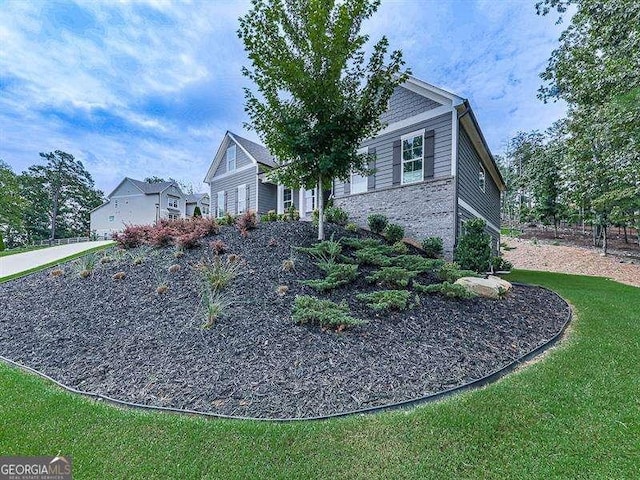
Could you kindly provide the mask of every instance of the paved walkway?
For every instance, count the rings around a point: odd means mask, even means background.
[[[96,247],[110,244],[113,241],[93,241],[64,245],[56,246],[36,250],[28,252],[0,257],[0,278],[41,266]]]

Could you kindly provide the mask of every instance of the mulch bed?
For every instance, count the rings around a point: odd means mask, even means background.
[[[226,316],[211,328],[204,330],[199,278],[192,266],[208,249],[204,247],[190,251],[183,257],[175,260],[172,247],[165,248],[142,265],[134,266],[128,257],[98,267],[91,278],[81,279],[68,264],[62,277],[52,278],[49,270],[0,285],[0,355],[44,373],[70,387],[136,403],[228,415],[266,418],[309,417],[340,413],[413,399],[476,380],[535,349],[559,332],[567,317],[567,305],[555,294],[542,288],[515,286],[511,296],[498,302],[484,299],[450,300],[438,295],[421,295],[421,305],[404,312],[377,315],[354,298],[356,293],[377,289],[361,279],[326,296],[334,301],[348,300],[353,316],[368,320],[368,324],[340,333],[292,324],[290,313],[295,294],[321,295],[297,282],[301,279],[321,277],[321,273],[307,255],[293,251],[292,246],[313,245],[316,231],[310,223],[263,223],[245,239],[229,226],[213,238],[225,241],[231,253],[241,254],[247,266],[230,288],[234,300]],[[169,291],[161,296],[154,291],[164,275],[169,281]],[[282,261],[294,255],[296,271],[282,272]],[[288,285],[289,292],[282,297],[275,292],[278,285]],[[347,235],[341,227],[329,226],[329,234]],[[164,273],[173,262],[183,267],[176,273]],[[125,271],[124,280],[112,280],[113,273]],[[435,280],[423,275],[421,284]],[[268,246],[273,237],[278,245]]]

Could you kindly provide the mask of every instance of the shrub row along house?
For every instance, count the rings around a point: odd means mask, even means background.
[[[445,256],[450,258],[467,219],[482,218],[491,237],[494,251],[498,251],[500,230],[500,196],[505,184],[481,131],[468,100],[415,78],[411,77],[397,88],[382,119],[386,126],[378,135],[363,142],[361,152],[375,155],[375,160],[369,166],[373,173],[367,177],[354,173],[347,182],[334,180],[331,191],[322,194],[333,199],[334,205],[346,210],[353,221],[363,226],[371,212],[384,214],[393,222],[404,226],[408,237],[422,238],[436,236],[443,238]],[[273,209],[282,214],[292,207],[299,211],[301,218],[309,218],[316,208],[319,189],[297,190],[273,183],[268,176],[269,171],[278,167],[278,163],[265,147],[227,131],[203,181],[210,185],[211,212],[219,217],[227,213],[235,215],[251,209],[263,214]]]
[[[138,225],[151,224],[161,219],[175,219],[193,216],[197,206],[202,215],[209,215],[209,195],[205,193],[185,195],[175,181],[150,183],[125,177],[108,197],[108,201],[90,212],[92,234],[102,238],[110,238],[115,233],[122,231],[126,225]]]

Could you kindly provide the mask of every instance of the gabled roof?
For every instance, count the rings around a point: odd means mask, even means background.
[[[205,197],[209,197],[210,196],[206,193],[193,193],[195,194],[190,194],[186,196],[186,203],[196,203]]]
[[[275,159],[270,153],[266,147],[231,132],[227,130],[220,144],[204,180],[205,183],[211,179],[223,159],[226,149],[222,148],[230,142],[233,142],[246,154],[253,164],[265,166],[269,168],[273,168],[277,166]]]
[[[134,185],[140,192],[146,195],[157,194],[162,192],[168,188],[172,186],[176,187],[180,191],[181,195],[184,195],[181,190],[178,184],[175,182],[170,181],[166,182],[149,183],[147,182],[141,181],[127,177],[126,176],[106,198],[111,198],[121,185],[127,181]]]

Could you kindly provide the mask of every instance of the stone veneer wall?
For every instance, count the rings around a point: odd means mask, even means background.
[[[430,236],[440,236],[443,240],[445,257],[451,260],[455,241],[454,201],[455,200],[454,181],[453,176],[442,179],[430,180],[416,184],[393,187],[334,199],[334,204],[348,212],[350,220],[361,226],[367,226],[367,217],[373,213],[379,213],[388,217],[390,223],[397,223],[405,228],[405,237],[413,238],[419,241]]]

